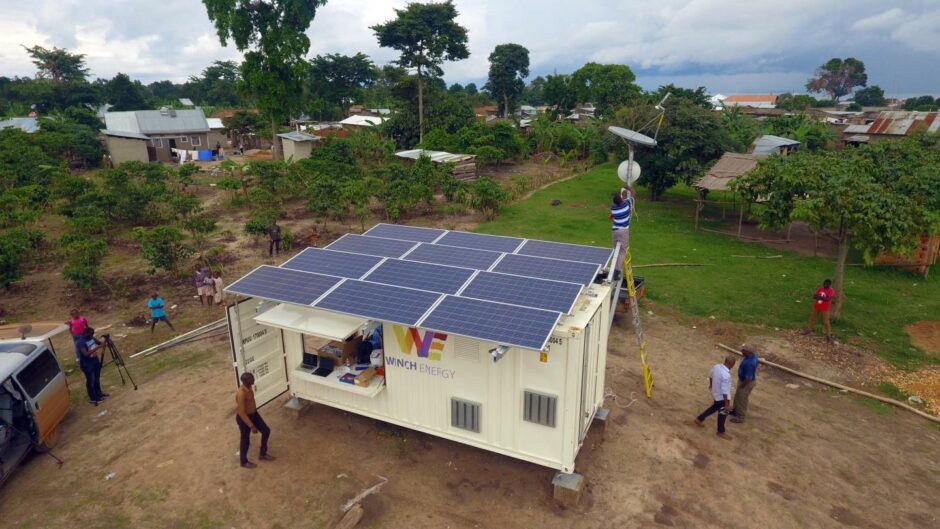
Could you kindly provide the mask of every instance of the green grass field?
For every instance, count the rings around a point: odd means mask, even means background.
[[[639,269],[636,273],[646,278],[647,297],[691,315],[780,328],[795,328],[804,325],[811,312],[812,295],[821,282],[834,274],[834,260],[804,256],[693,229],[693,190],[681,185],[667,192],[664,202],[650,202],[646,190],[639,188],[638,217],[633,220],[631,238],[634,265],[673,262],[705,263],[711,266]],[[903,327],[920,320],[940,320],[940,283],[935,274],[929,279],[901,272],[863,267],[849,267],[846,273],[846,296],[841,320],[833,324],[836,337],[870,347],[886,361],[909,370],[927,364],[940,364],[940,359],[913,347]],[[614,165],[608,163],[576,177],[541,190],[528,199],[505,208],[496,220],[480,225],[479,232],[606,246],[611,245],[608,209],[611,194],[619,188]],[[781,255],[781,259],[758,259],[736,258],[731,255]],[[551,206],[553,199],[561,200],[561,205]]]

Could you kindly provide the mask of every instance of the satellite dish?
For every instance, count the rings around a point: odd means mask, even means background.
[[[614,126],[608,127],[608,131],[615,135],[620,137],[630,143],[635,144],[652,147],[657,145],[657,141],[654,139],[641,133],[620,127]]]
[[[618,176],[620,180],[629,186],[631,186],[639,179],[641,172],[641,166],[635,161],[625,160],[619,164],[617,171]]]

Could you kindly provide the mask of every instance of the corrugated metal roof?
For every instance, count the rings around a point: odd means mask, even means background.
[[[165,112],[158,110],[148,110],[117,112],[109,112],[105,114],[105,121],[107,130],[143,133],[144,134],[163,134],[201,132],[209,132],[208,122],[201,108],[191,109],[172,110]]]
[[[753,147],[752,154],[759,155],[769,155],[778,153],[780,147],[800,145],[799,141],[773,135],[763,135],[753,142]]]
[[[937,112],[895,111],[881,111],[875,116],[873,123],[861,125],[850,125],[843,130],[843,134],[876,134],[896,136],[906,135],[925,125],[930,133],[940,130],[940,119]]]
[[[38,119],[34,117],[16,117],[1,121],[0,122],[0,129],[16,127],[28,133],[33,133],[38,131],[39,129]]]
[[[104,135],[109,136],[126,138],[146,140],[150,139],[149,137],[143,134],[135,132],[127,131],[118,131],[105,129],[101,131]]]
[[[759,102],[775,104],[777,99],[777,95],[732,95],[723,99],[722,102],[727,103],[754,103]]]
[[[277,134],[279,137],[293,141],[298,142],[314,141],[318,141],[321,139],[317,136],[316,136],[297,131],[292,131],[290,132]]]
[[[436,163],[469,161],[474,159],[476,155],[462,154],[453,154],[448,152],[415,149],[397,152],[396,156],[409,159],[416,160],[422,156],[426,156]]]
[[[209,117],[211,118],[206,118],[207,123],[209,128],[214,130],[217,129],[221,129],[225,128],[224,124],[221,118],[213,118]]]
[[[372,116],[353,115],[339,122],[339,123],[343,125],[373,127],[371,126],[380,125],[384,120],[384,118]]]
[[[730,181],[734,178],[742,176],[755,168],[759,160],[766,158],[764,155],[733,153],[725,153],[719,160],[694,186],[696,188],[719,191],[728,190]]]
[[[178,100],[182,105],[187,106],[195,106],[192,100],[188,98],[179,98]]]

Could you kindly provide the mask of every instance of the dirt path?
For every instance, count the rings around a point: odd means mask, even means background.
[[[621,318],[612,336],[607,375],[611,421],[604,440],[593,430],[576,464],[589,481],[581,507],[563,511],[551,501],[551,470],[318,405],[298,420],[276,402],[262,410],[273,430],[272,451],[279,459],[248,472],[237,466],[237,435],[233,417],[234,382],[225,340],[199,343],[201,349],[161,353],[162,372],[144,383],[137,392],[116,388],[103,408],[77,407],[65,422],[58,454],[68,462],[59,470],[49,457],[34,457],[0,493],[0,527],[163,528],[265,527],[328,528],[340,517],[339,505],[383,476],[390,479],[381,491],[365,501],[366,517],[360,527],[460,528],[759,527],[936,527],[940,520],[940,429],[907,414],[765,370],[753,394],[751,416],[746,426],[730,425],[731,442],[716,439],[713,418],[705,431],[691,426],[691,418],[708,403],[706,373],[723,355],[710,345],[716,341],[735,343],[745,338],[719,325],[693,324],[657,314],[646,320],[656,386],[653,400],[643,398],[633,336]],[[790,351],[786,360],[809,371],[815,362]]]

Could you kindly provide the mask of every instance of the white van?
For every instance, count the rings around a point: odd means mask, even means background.
[[[0,340],[0,486],[4,483],[21,461],[34,449],[41,451],[53,448],[58,440],[58,427],[70,409],[70,397],[65,375],[49,342],[39,339],[21,339],[17,340]]]

